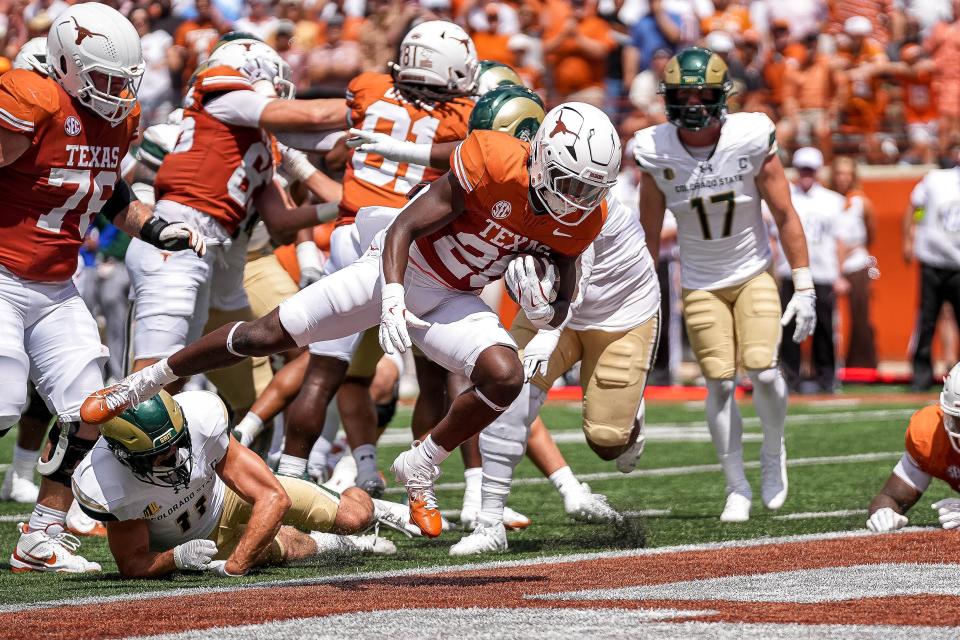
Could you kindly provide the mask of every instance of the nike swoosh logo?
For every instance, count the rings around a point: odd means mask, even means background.
[[[558,229],[553,229],[553,235],[563,237],[569,237],[567,238],[574,237],[570,234],[568,234],[563,232]]]

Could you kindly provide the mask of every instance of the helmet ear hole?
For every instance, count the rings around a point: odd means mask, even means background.
[[[67,71],[66,60],[65,56],[60,56],[59,62],[61,71],[61,73],[66,74]]]

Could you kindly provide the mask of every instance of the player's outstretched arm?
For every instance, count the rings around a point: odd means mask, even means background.
[[[30,137],[1,128],[0,129],[0,167],[8,166],[14,162],[24,154],[29,148],[32,142]]]
[[[450,156],[462,140],[437,143],[430,143],[420,144],[405,140],[398,140],[387,134],[373,131],[367,131],[351,127],[349,131],[351,137],[346,140],[347,147],[370,153],[375,153],[388,159],[403,163],[408,163],[445,170],[450,169]]]
[[[867,521],[867,528],[878,533],[895,530],[901,528],[907,524],[908,520],[904,514],[920,499],[923,493],[908,484],[894,473],[891,474],[881,491],[872,501],[869,507],[869,517]]]
[[[639,198],[640,221],[645,233],[647,247],[655,264],[658,259],[660,238],[666,207],[665,198],[652,176],[645,172],[642,174]]]
[[[328,204],[295,206],[286,194],[276,182],[271,182],[262,189],[255,202],[256,209],[260,214],[272,238],[282,244],[293,242],[298,231],[329,221],[336,217],[337,207]]]
[[[345,99],[291,100],[274,99],[269,102],[261,113],[259,123],[262,128],[271,132],[294,131],[313,131],[329,129],[344,129],[347,125],[347,115],[348,111]]]
[[[217,546],[213,541],[204,539],[191,540],[170,550],[159,552],[150,550],[148,525],[144,519],[107,522],[108,543],[122,576],[128,578],[155,578],[167,575],[177,570],[186,570],[201,571],[209,569],[211,560],[217,554]]]
[[[280,529],[283,517],[292,505],[290,499],[277,479],[260,457],[231,437],[226,456],[216,465],[216,472],[227,485],[245,501],[252,504],[252,511],[247,525],[235,549],[223,564],[214,563],[213,570],[221,575],[236,576],[246,574],[265,553]]]

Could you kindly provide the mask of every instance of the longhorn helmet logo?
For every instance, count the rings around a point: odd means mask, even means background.
[[[470,37],[464,38],[460,38],[451,35],[449,38],[459,43],[464,46],[465,50],[469,53],[470,49],[469,45],[470,41]],[[441,38],[448,38],[445,31],[441,34]]]
[[[566,109],[560,111],[556,122],[553,129],[548,137],[552,138],[558,134],[569,134],[573,136],[575,140],[579,140],[579,134],[568,128],[566,124],[563,121],[563,115]],[[576,150],[574,144],[564,145],[567,150],[576,161],[577,157]]]
[[[75,43],[77,46],[81,45],[84,40],[89,37],[102,37],[108,40],[108,36],[105,34],[94,32],[80,25],[74,17],[70,18],[75,24],[77,32],[77,37]]]

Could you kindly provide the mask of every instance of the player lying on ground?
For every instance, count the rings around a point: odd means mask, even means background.
[[[944,382],[939,404],[925,407],[912,416],[905,435],[905,451],[878,495],[870,502],[867,529],[880,533],[900,529],[908,523],[906,512],[916,504],[928,487],[933,477],[943,480],[955,491],[960,492],[960,438],[960,363],[952,368]],[[934,503],[931,507],[938,512],[939,520],[944,529],[960,528],[960,498],[948,498]]]
[[[598,234],[606,214],[604,198],[619,171],[620,143],[614,126],[600,109],[581,103],[567,103],[557,107],[529,146],[505,133],[474,131],[455,152],[451,171],[424,189],[357,262],[301,291],[274,312],[256,321],[225,326],[167,358],[88,398],[82,410],[86,418],[99,424],[155,393],[164,385],[184,376],[230,365],[249,355],[266,355],[298,345],[344,336],[380,324],[380,342],[387,351],[408,349],[412,338],[425,354],[450,370],[466,373],[475,386],[455,399],[450,410],[428,436],[394,461],[393,473],[407,488],[413,522],[428,536],[440,535],[442,523],[433,488],[440,464],[457,446],[483,429],[511,404],[522,388],[523,372],[513,340],[477,293],[488,283],[500,278],[510,259],[524,252],[550,256],[559,273],[556,299],[552,302],[542,295],[527,297],[526,316],[539,327],[559,326],[566,318],[577,280],[576,259]]]
[[[159,577],[177,570],[211,570],[221,576],[240,576],[259,565],[291,562],[330,552],[370,551],[376,553],[395,553],[392,542],[375,536],[347,536],[366,530],[374,521],[375,505],[363,491],[351,488],[339,495],[305,480],[276,477],[259,457],[230,436],[225,404],[214,394],[200,390],[171,396],[164,391],[100,426],[103,436],[75,470],[73,492],[84,513],[106,523],[109,546],[123,577]]]

